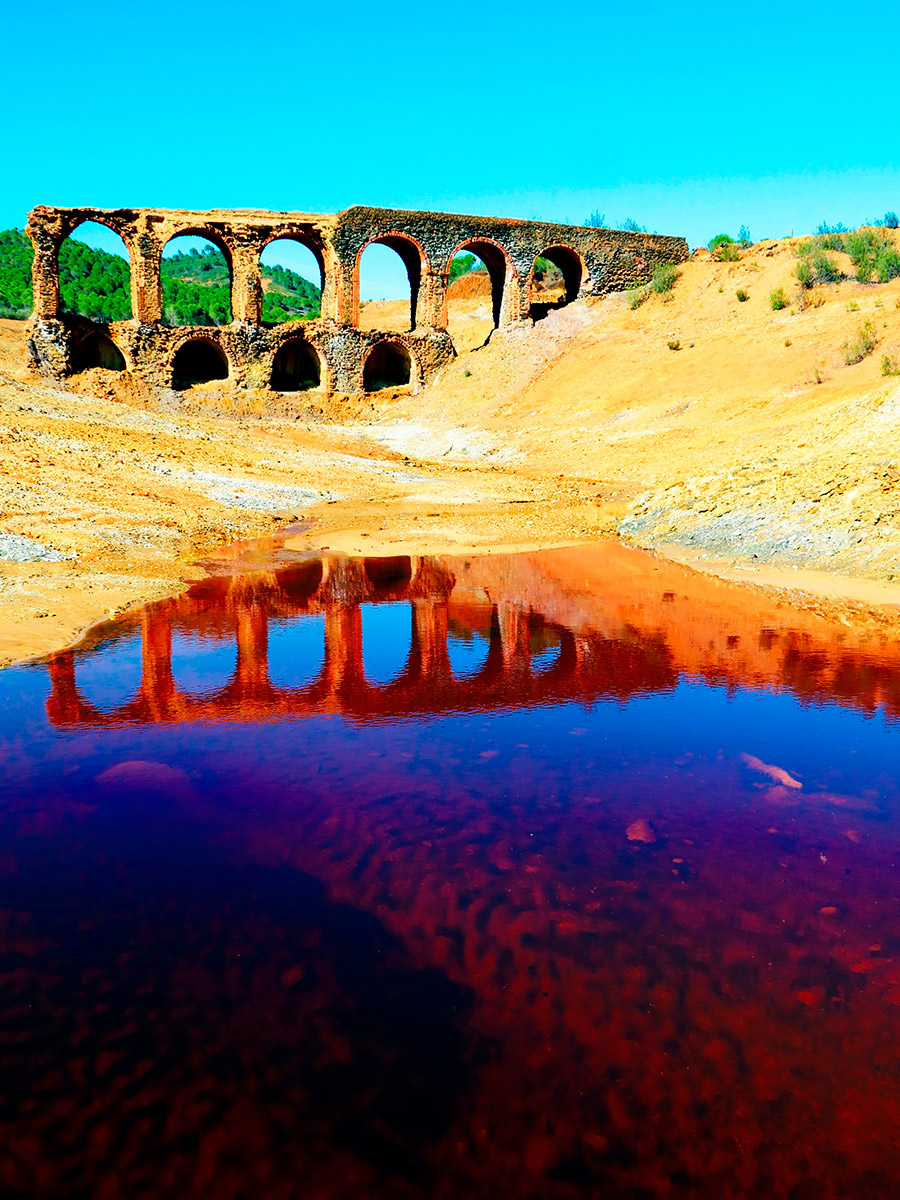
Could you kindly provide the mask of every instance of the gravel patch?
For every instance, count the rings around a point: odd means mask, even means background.
[[[450,457],[468,459],[490,459],[495,462],[508,461],[521,457],[521,453],[496,447],[492,438],[486,431],[448,426],[442,428],[409,421],[352,426],[346,429],[350,436],[365,439],[387,447],[395,452],[421,459],[432,460]]]
[[[765,510],[757,512],[733,512],[700,522],[689,509],[653,509],[640,516],[627,518],[620,522],[620,532],[649,546],[669,544],[691,546],[713,556],[726,557],[737,555],[765,560],[787,557],[798,565],[813,566],[851,547],[859,534],[852,531],[817,529],[802,521],[781,518]]]
[[[53,562],[70,560],[74,558],[74,554],[67,554],[44,546],[30,538],[20,535],[0,533],[0,561],[18,563],[39,562],[37,561]]]
[[[226,506],[248,510],[278,513],[309,505],[319,500],[326,501],[335,498],[332,494],[319,492],[313,489],[274,484],[201,470],[187,471],[147,464],[143,469],[153,473],[196,485],[199,491],[209,499]]]

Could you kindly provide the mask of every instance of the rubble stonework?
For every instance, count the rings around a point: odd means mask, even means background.
[[[178,349],[189,342],[210,342],[227,360],[228,378],[240,387],[270,388],[276,353],[285,342],[302,342],[318,359],[321,389],[347,394],[363,390],[365,361],[377,343],[389,342],[403,348],[410,361],[410,386],[420,388],[456,353],[447,328],[448,275],[453,257],[464,250],[480,256],[491,278],[495,328],[511,328],[533,317],[534,260],[549,258],[563,274],[566,302],[584,295],[616,291],[646,281],[657,263],[685,261],[689,250],[683,238],[512,219],[359,207],[332,215],[235,210],[190,211],[151,209],[39,208],[30,213],[27,230],[35,249],[33,268],[34,306],[27,345],[31,362],[39,371],[61,378],[81,369],[79,351],[98,331],[118,349],[126,369],[153,384],[170,388]],[[86,220],[101,223],[122,237],[130,259],[132,319],[101,326],[61,311],[59,288],[59,250],[62,242]],[[232,324],[225,326],[168,326],[163,323],[160,265],[163,248],[174,237],[187,234],[204,237],[221,249],[231,271]],[[288,237],[310,248],[323,273],[320,319],[263,325],[260,254],[271,241]],[[394,248],[405,263],[410,280],[411,308],[408,327],[392,332],[359,329],[359,264],[363,249],[375,242]]]

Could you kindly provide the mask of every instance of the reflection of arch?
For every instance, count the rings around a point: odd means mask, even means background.
[[[78,669],[78,692],[87,705],[101,713],[113,713],[134,703],[141,691],[142,683],[143,638],[139,627],[133,627],[125,638],[101,638],[88,649],[81,649],[73,655]]]
[[[412,564],[409,556],[395,556],[391,557],[367,558],[363,559],[363,571],[371,586],[385,599],[394,593],[401,594],[406,590],[412,578]]]
[[[414,361],[412,353],[404,343],[395,339],[384,339],[373,345],[364,359],[362,387],[364,391],[374,391],[387,387],[408,385],[414,379]]]
[[[415,641],[415,609],[409,601],[383,603],[380,597],[376,600],[365,602],[359,605],[361,641],[360,665],[365,686],[370,689],[386,691],[400,684],[409,676]]]
[[[528,651],[532,672],[536,675],[541,676],[553,671],[559,664],[563,654],[563,632],[559,627],[546,623],[538,614],[532,614],[528,623]]]
[[[97,329],[87,332],[85,336],[71,347],[70,368],[72,375],[87,370],[97,368],[116,371],[126,370],[126,362],[124,356],[119,348],[108,335],[101,330]]]
[[[540,252],[533,261],[529,283],[529,290],[531,298],[532,316],[545,315],[547,309],[561,307],[577,299],[584,281],[587,277],[588,273],[582,257],[573,248],[561,245],[551,245]],[[534,300],[534,266],[538,258],[544,258],[553,264],[560,272],[563,278],[564,296],[562,300],[542,305]]]
[[[387,246],[398,254],[406,268],[410,286],[410,330],[416,329],[418,302],[422,278],[430,272],[430,265],[426,252],[419,242],[407,234],[397,232],[375,235],[364,243],[357,254],[353,279],[355,324],[359,324],[359,283],[361,257],[369,245],[378,244]]]
[[[230,364],[224,349],[216,342],[206,337],[192,337],[181,343],[173,356],[172,369],[172,387],[176,390],[182,390],[195,384],[218,379],[228,379],[230,372]]]
[[[169,667],[176,691],[188,698],[220,693],[225,694],[238,673],[241,648],[238,638],[231,630],[223,636],[214,631],[210,632],[172,624]]]
[[[487,269],[491,284],[493,321],[495,329],[501,324],[509,283],[516,278],[515,268],[507,252],[499,243],[484,237],[477,237],[467,240],[456,247],[447,259],[444,276],[449,276],[450,265],[458,253],[469,252],[475,254],[484,264]],[[445,297],[442,325],[447,327],[447,302]]]
[[[324,575],[322,559],[316,559],[298,566],[289,568],[279,573],[278,584],[281,594],[294,605],[306,605],[322,583]]]
[[[322,373],[320,356],[315,347],[303,338],[296,337],[287,339],[279,347],[274,356],[270,384],[272,390],[281,392],[305,390],[320,386]]]
[[[486,631],[472,628],[463,622],[451,617],[448,623],[448,633],[446,642],[448,662],[453,676],[459,680],[471,679],[482,675],[487,668],[492,645],[491,628]],[[495,638],[495,658],[499,647],[499,630]]]

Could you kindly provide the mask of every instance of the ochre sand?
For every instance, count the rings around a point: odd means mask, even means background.
[[[113,373],[93,370],[63,385],[29,376],[23,365],[23,323],[0,321],[0,532],[23,534],[74,557],[71,561],[0,566],[0,664],[68,645],[93,621],[175,590],[203,574],[202,561],[227,542],[263,535],[296,521],[292,547],[363,553],[473,553],[570,545],[617,535],[731,580],[774,588],[805,606],[830,596],[848,620],[864,619],[873,606],[900,605],[900,452],[900,378],[881,374],[884,353],[900,360],[900,282],[869,286],[848,282],[821,290],[817,305],[772,312],[768,293],[779,285],[795,297],[793,244],[759,243],[734,264],[719,264],[702,254],[684,266],[670,303],[655,297],[633,312],[621,296],[578,302],[534,325],[490,337],[487,296],[478,280],[459,287],[450,327],[462,352],[433,385],[416,396],[397,390],[351,399],[245,393],[218,384],[160,397]],[[880,343],[861,363],[847,367],[841,347],[869,319]],[[401,328],[404,304],[365,305],[363,323]]]

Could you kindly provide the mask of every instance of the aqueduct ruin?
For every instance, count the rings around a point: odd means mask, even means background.
[[[587,294],[600,295],[646,281],[657,263],[685,261],[689,252],[684,238],[530,221],[356,206],[334,215],[237,210],[189,211],[153,209],[39,208],[30,213],[27,230],[35,249],[33,268],[34,309],[28,342],[29,361],[41,372],[61,378],[94,365],[124,369],[157,386],[173,386],[178,355],[192,354],[208,378],[226,378],[239,386],[282,391],[312,383],[327,392],[350,393],[366,390],[373,361],[416,390],[456,353],[448,329],[448,281],[452,259],[463,251],[480,257],[489,275],[495,328],[511,328],[538,315],[535,295],[535,264],[539,258],[551,261],[563,277],[563,304]],[[63,242],[85,222],[99,222],[121,237],[129,257],[132,319],[100,325],[61,310],[58,255]],[[232,322],[226,325],[168,327],[163,321],[161,259],[166,243],[185,234],[204,237],[222,252],[230,271]],[[320,318],[273,325],[262,321],[262,252],[273,240],[290,239],[308,248],[318,261],[322,282]],[[374,243],[396,250],[408,272],[411,300],[408,327],[391,332],[360,328],[359,266],[363,251]]]

